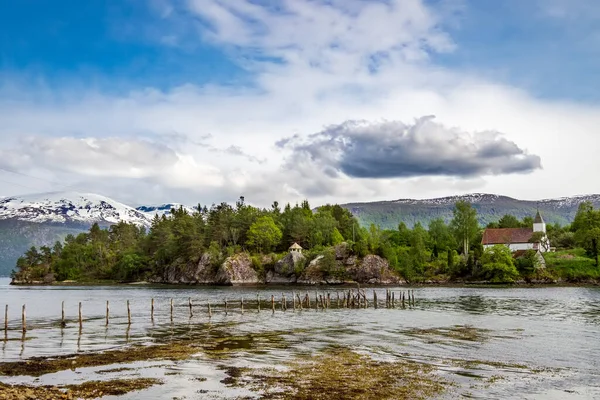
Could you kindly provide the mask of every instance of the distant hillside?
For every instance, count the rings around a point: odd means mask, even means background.
[[[432,219],[441,218],[447,222],[452,219],[452,211],[455,203],[459,200],[471,202],[478,213],[479,221],[481,225],[496,221],[506,214],[511,214],[521,219],[527,216],[533,217],[538,209],[539,209],[547,223],[558,223],[562,225],[571,223],[577,211],[579,204],[585,201],[591,201],[596,207],[600,206],[600,195],[590,195],[532,201],[520,200],[504,196],[488,194],[471,194],[465,195],[422,200],[406,199],[364,203],[351,203],[341,205],[353,213],[364,226],[368,226],[373,223],[385,229],[396,228],[401,220],[410,227],[419,222],[426,227]]]

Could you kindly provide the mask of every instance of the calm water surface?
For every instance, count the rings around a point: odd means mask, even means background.
[[[234,398],[250,394],[241,389],[230,389],[220,382],[225,376],[224,367],[230,365],[256,367],[281,365],[294,355],[309,352],[333,344],[342,344],[383,359],[407,359],[435,365],[441,377],[457,383],[443,398],[514,399],[600,399],[600,288],[551,287],[527,288],[440,288],[434,287],[414,288],[416,306],[412,309],[367,308],[363,309],[293,310],[270,312],[271,294],[280,302],[283,291],[289,301],[293,289],[306,293],[307,287],[275,287],[258,288],[113,286],[79,287],[12,287],[7,279],[0,278],[0,306],[9,305],[9,330],[4,339],[0,336],[0,357],[2,361],[120,347],[135,343],[161,342],[182,337],[204,340],[224,334],[250,337],[261,332],[285,331],[286,348],[267,348],[261,352],[239,352],[234,359],[216,361],[200,356],[177,362],[152,362],[134,363],[137,369],[122,373],[96,374],[107,367],[87,368],[50,374],[37,379],[27,377],[1,378],[4,383],[58,384],[139,375],[163,378],[167,384],[121,397],[130,399],[175,398]],[[457,325],[481,329],[486,341],[469,341],[443,336],[419,333],[416,329],[451,329]],[[24,341],[21,331],[21,306],[26,305],[28,330]],[[66,329],[59,328],[62,300],[68,321]],[[319,293],[331,293],[334,306],[337,287],[319,287]],[[79,302],[82,302],[83,330],[79,331],[77,320]],[[131,328],[127,323],[126,300],[130,300],[132,319]],[[105,327],[106,300],[110,302],[110,325]],[[150,320],[150,302],[155,299],[155,319]],[[256,311],[256,293],[261,295],[262,311]],[[381,303],[385,296],[385,288],[376,288]],[[189,317],[188,298],[193,301],[194,315]],[[209,320],[207,310],[208,301],[213,306],[213,317]],[[174,319],[170,320],[170,299],[174,300]],[[226,297],[229,301],[229,313],[225,316],[223,304]],[[240,300],[243,296],[246,300],[245,313],[241,313]],[[314,305],[315,288],[308,288]],[[392,288],[397,293],[407,288]]]

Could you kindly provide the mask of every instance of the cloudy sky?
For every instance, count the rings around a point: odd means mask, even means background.
[[[213,0],[88,0],[0,0],[0,195],[69,190],[99,193],[133,205],[172,202],[193,204],[232,201],[242,195],[256,206],[308,198],[312,204],[404,198],[425,198],[474,192],[494,193],[534,199],[600,192],[598,145],[600,129],[600,5],[597,0]]]

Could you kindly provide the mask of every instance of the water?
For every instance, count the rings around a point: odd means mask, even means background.
[[[200,355],[181,362],[159,361],[137,363],[127,372],[98,374],[109,366],[59,372],[36,379],[28,377],[2,378],[2,382],[48,384],[80,382],[87,379],[107,379],[130,376],[147,376],[163,378],[166,384],[137,393],[131,393],[122,398],[207,398],[233,398],[250,394],[241,389],[232,389],[220,382],[225,376],[224,367],[232,365],[256,367],[281,365],[296,354],[310,352],[331,344],[342,344],[383,359],[408,359],[437,366],[439,375],[457,384],[443,398],[600,399],[600,288],[574,287],[496,288],[459,287],[445,288],[432,287],[414,288],[416,307],[412,309],[382,309],[385,289],[377,289],[380,309],[335,309],[337,287],[318,288],[319,292],[331,292],[333,309],[291,311],[291,294],[294,289],[304,294],[308,288],[313,306],[315,288],[291,287],[240,288],[188,286],[168,287],[130,286],[64,287],[16,287],[8,285],[8,280],[0,278],[0,305],[9,304],[9,331],[4,342],[0,340],[0,356],[3,361],[120,347],[139,342],[160,342],[181,337],[203,340],[221,335],[250,336],[261,332],[285,331],[286,348],[265,346],[264,351],[245,351],[249,343],[240,342],[241,352],[233,359],[215,360]],[[477,328],[486,340],[470,341],[418,330],[435,329],[452,329],[458,325]],[[23,341],[21,329],[21,306],[26,303],[28,331]],[[290,309],[284,313],[279,308],[282,292],[286,293]],[[59,327],[62,300],[65,304],[67,328]],[[77,320],[79,302],[81,302],[84,322],[80,333]],[[274,315],[270,311],[270,295],[276,295],[278,309]],[[110,301],[110,325],[105,327],[106,300]],[[132,325],[127,324],[126,300],[130,300]],[[150,302],[155,298],[155,319],[150,319]],[[256,293],[261,295],[262,311],[256,311]],[[191,296],[195,314],[190,319],[188,302]],[[174,320],[170,319],[170,298],[174,299]],[[240,311],[240,300],[243,295],[246,302],[244,315]],[[212,304],[213,315],[209,323],[207,302]],[[223,304],[227,297],[230,311],[225,316]],[[393,288],[397,293],[407,288]],[[372,297],[371,287],[367,292]]]

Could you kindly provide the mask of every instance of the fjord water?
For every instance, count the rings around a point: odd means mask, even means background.
[[[402,359],[434,365],[441,377],[455,383],[442,397],[447,398],[600,399],[600,288],[570,287],[497,288],[487,287],[413,287],[417,305],[412,309],[373,309],[339,309],[335,308],[336,287],[280,287],[124,286],[85,286],[17,287],[8,285],[9,280],[0,278],[0,305],[9,304],[9,331],[4,341],[0,341],[1,361],[122,347],[134,343],[161,342],[183,337],[201,341],[220,335],[237,336],[240,351],[235,358],[216,360],[200,356],[181,362],[154,361],[137,363],[132,376],[149,376],[164,379],[166,383],[139,393],[131,393],[122,398],[201,398],[208,393],[211,398],[233,398],[252,394],[223,385],[225,366],[260,367],[282,365],[296,355],[317,350],[329,345],[343,345],[384,360]],[[4,378],[0,380],[9,383],[54,384],[81,382],[87,379],[107,379],[127,377],[128,372],[96,374],[101,368],[85,368],[42,376],[38,381],[28,377]],[[308,289],[313,305],[315,291],[332,293],[333,309],[291,311],[291,294],[294,289],[304,294]],[[283,330],[286,346],[265,347],[264,351],[244,352],[255,334]],[[477,328],[482,338],[468,340],[431,333],[451,330],[456,326]],[[290,308],[285,313],[278,308],[272,315],[269,302],[273,294],[279,303],[282,293],[286,293]],[[26,303],[28,330],[23,341],[21,330],[21,306]],[[59,325],[62,300],[66,303],[67,328],[61,329]],[[79,301],[82,305],[84,323],[80,333],[77,321]],[[375,289],[381,302],[385,295],[385,288],[368,288],[370,297]],[[106,300],[110,302],[110,325],[105,327]],[[128,328],[126,303],[130,299],[132,323]],[[150,320],[150,302],[155,298],[155,321]],[[192,298],[195,314],[190,318],[187,298]],[[263,301],[261,313],[256,310],[257,292]],[[170,320],[170,298],[174,299],[174,320]],[[245,314],[241,313],[239,300],[246,299]],[[213,315],[209,322],[207,302],[212,303]],[[223,302],[229,300],[229,312],[225,316]],[[398,293],[407,287],[391,288]],[[257,337],[252,346],[261,346]]]

